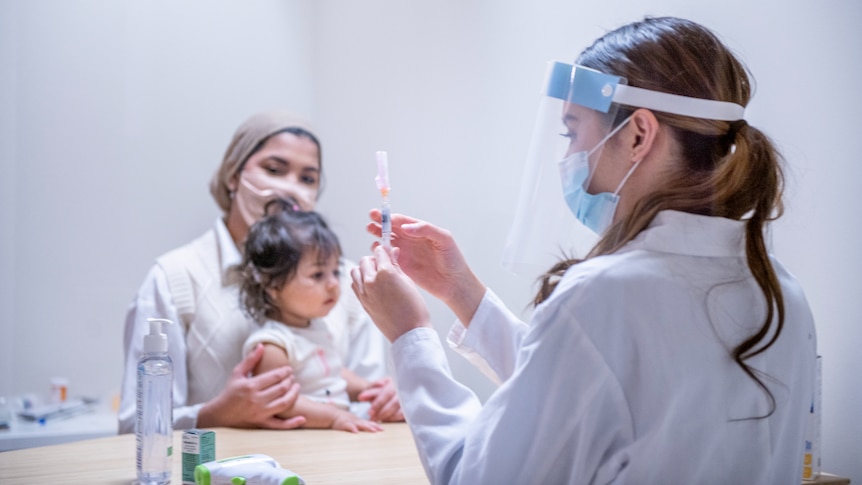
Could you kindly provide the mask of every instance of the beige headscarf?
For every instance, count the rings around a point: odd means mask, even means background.
[[[210,191],[218,205],[225,213],[229,212],[232,202],[230,191],[228,187],[229,181],[241,168],[244,163],[263,140],[276,133],[288,128],[300,128],[310,133],[314,133],[309,124],[300,118],[288,112],[282,111],[268,111],[255,114],[238,127],[219,167],[210,182]]]

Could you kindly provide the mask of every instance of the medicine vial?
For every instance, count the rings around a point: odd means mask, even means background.
[[[169,483],[172,469],[171,463],[173,451],[172,402],[173,364],[167,353],[167,337],[162,331],[162,323],[170,324],[171,320],[157,319],[148,319],[150,326],[150,333],[144,336],[144,352],[137,364],[136,423],[136,464],[138,483],[142,485],[161,485]]]

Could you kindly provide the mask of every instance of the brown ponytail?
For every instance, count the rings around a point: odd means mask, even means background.
[[[637,202],[631,212],[611,226],[585,259],[613,253],[629,242],[648,226],[659,211],[672,210],[746,221],[746,254],[748,267],[762,292],[768,312],[759,329],[730,351],[736,362],[767,393],[771,404],[768,416],[775,410],[774,396],[746,361],[768,349],[780,335],[784,322],[784,304],[782,291],[767,251],[764,236],[765,225],[782,214],[783,175],[781,168],[781,157],[768,137],[747,123],[697,119],[654,111],[658,121],[670,128],[682,151],[683,168],[669,177],[664,187]],[[713,99],[747,105],[752,93],[746,69],[709,30],[693,22],[675,18],[648,18],[611,32],[599,39],[578,58],[577,63],[600,71],[625,77],[632,86],[704,99]],[[580,260],[568,259],[558,263],[539,279],[539,290],[532,303],[538,305],[549,297],[565,271]],[[631,108],[623,106],[617,116],[617,123],[630,114]]]

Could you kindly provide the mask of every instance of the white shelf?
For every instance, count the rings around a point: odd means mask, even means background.
[[[97,408],[81,414],[65,417],[47,419],[44,424],[26,420],[16,417],[8,430],[0,430],[0,452],[33,447],[65,443],[75,441],[116,435],[118,430],[117,414],[111,411]]]

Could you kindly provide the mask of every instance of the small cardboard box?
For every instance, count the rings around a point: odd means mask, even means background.
[[[210,430],[191,429],[184,432],[182,438],[182,481],[183,485],[195,485],[194,473],[195,467],[199,464],[215,460],[215,432]]]

